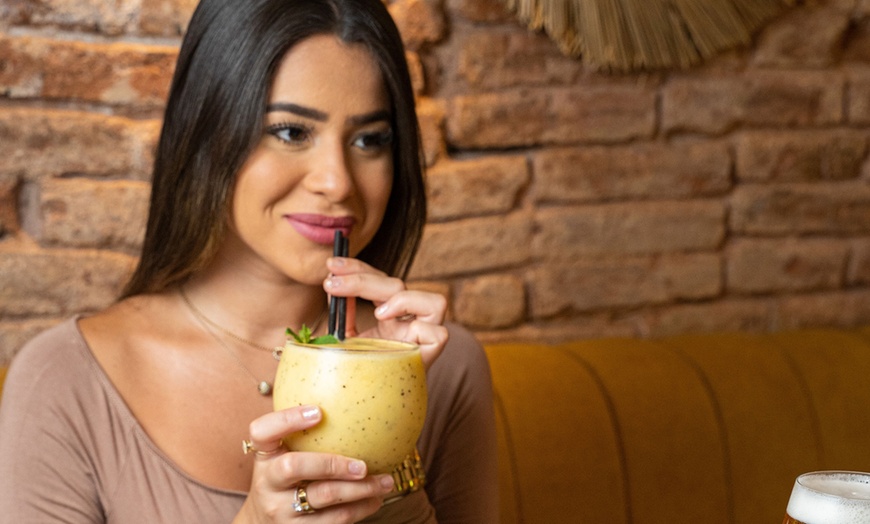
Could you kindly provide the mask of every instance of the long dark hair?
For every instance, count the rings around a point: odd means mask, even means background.
[[[425,194],[419,146],[419,132],[410,78],[400,34],[381,0],[203,0],[194,12],[180,50],[165,113],[154,166],[149,214],[140,260],[121,297],[160,291],[179,283],[210,263],[225,235],[229,204],[237,173],[260,139],[267,98],[276,68],[287,51],[303,39],[320,34],[333,34],[345,43],[365,45],[379,66],[392,104],[394,180],[383,223],[359,258],[391,275],[405,277],[419,244],[426,218]]]

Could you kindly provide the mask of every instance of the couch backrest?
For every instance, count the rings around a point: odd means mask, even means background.
[[[779,524],[795,477],[802,472],[823,469],[870,470],[870,328],[857,330],[812,330],[773,334],[716,334],[674,337],[660,340],[595,340],[552,346],[522,344],[487,346],[496,397],[502,523],[711,524]],[[0,396],[7,369],[0,366]]]
[[[600,340],[552,346],[524,345],[495,345],[486,347],[493,372],[499,435],[501,505],[504,523],[633,523],[778,524],[782,518],[795,477],[802,472],[823,469],[870,470],[870,338],[867,331],[808,330],[775,334],[718,334],[676,337],[660,340]]]

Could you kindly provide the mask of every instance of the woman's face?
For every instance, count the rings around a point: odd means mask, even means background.
[[[335,230],[340,230],[349,238],[351,256],[358,253],[374,236],[382,221],[392,186],[393,174],[390,101],[378,67],[366,49],[359,45],[347,45],[330,35],[320,35],[306,39],[295,46],[282,58],[269,95],[262,139],[238,173],[233,195],[228,243],[241,248],[236,256],[300,282],[314,284],[326,276],[325,259],[331,255]]]

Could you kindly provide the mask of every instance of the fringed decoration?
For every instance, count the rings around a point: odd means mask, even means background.
[[[753,33],[768,21],[799,0],[502,0],[506,7],[531,29],[546,32],[566,55],[580,58],[597,69],[619,72],[665,69],[684,69],[727,49],[749,44]]]

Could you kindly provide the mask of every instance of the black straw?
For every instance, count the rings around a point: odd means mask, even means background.
[[[340,340],[345,340],[346,324],[346,297],[342,297],[330,296],[328,323],[328,333]],[[343,236],[341,231],[336,230],[334,239],[333,256],[348,257],[349,240]]]
[[[340,340],[344,340],[346,336],[346,325],[347,303],[347,297],[337,297],[337,306],[338,310],[337,314],[338,318],[337,320],[338,324],[336,337]],[[341,245],[340,251],[341,251],[340,257],[348,257],[348,252],[349,242],[347,238],[342,236],[340,230],[337,235]]]
[[[327,333],[336,337],[336,318],[337,310],[336,297],[331,295],[329,302]],[[335,257],[340,256],[343,244],[341,231],[337,230],[336,229],[334,237],[333,256]]]

